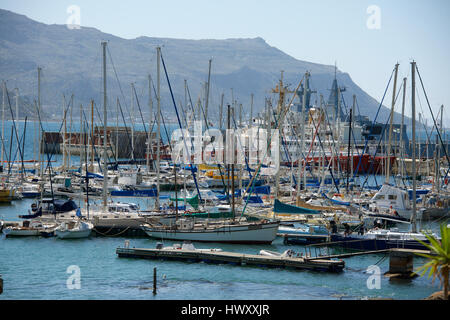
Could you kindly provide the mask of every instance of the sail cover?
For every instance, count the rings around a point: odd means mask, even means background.
[[[281,202],[277,199],[275,199],[274,204],[274,211],[275,213],[294,214],[318,214],[321,212],[316,210],[299,207],[292,205],[286,204]]]

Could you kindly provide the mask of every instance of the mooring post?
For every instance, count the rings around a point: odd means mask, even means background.
[[[157,289],[157,269],[158,268],[154,267],[153,272],[153,294],[155,295],[157,292],[156,287]]]
[[[413,273],[413,259],[414,253],[407,250],[396,249],[392,249],[389,253],[389,271],[384,275],[390,278],[398,278],[409,279],[418,276]]]

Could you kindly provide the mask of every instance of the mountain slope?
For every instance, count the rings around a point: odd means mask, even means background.
[[[310,71],[312,89],[318,92],[313,101],[322,93],[327,100],[335,73],[335,67],[298,60],[269,45],[262,39],[190,40],[143,37],[129,40],[104,33],[96,29],[86,27],[70,30],[64,25],[48,25],[31,20],[25,16],[4,10],[0,10],[0,71],[2,78],[8,80],[8,88],[15,86],[32,101],[37,98],[37,66],[42,67],[42,104],[46,113],[61,117],[62,94],[68,99],[73,92],[75,99],[75,105],[87,105],[92,98],[98,106],[102,104],[102,64],[101,41],[108,41],[108,89],[109,108],[115,110],[118,97],[122,106],[130,106],[130,83],[135,82],[140,105],[145,114],[148,110],[148,73],[156,84],[156,47],[160,45],[177,103],[184,102],[184,80],[187,80],[193,103],[203,96],[202,85],[207,80],[208,60],[212,58],[212,64],[210,106],[210,115],[217,114],[221,94],[225,93],[225,103],[231,102],[231,87],[235,99],[244,104],[244,113],[248,113],[251,92],[255,97],[255,113],[264,108],[264,98],[271,96],[270,91],[277,83],[280,76],[280,71],[284,69],[284,80],[294,89],[306,71]],[[351,103],[353,94],[357,94],[358,104],[362,115],[374,116],[379,104],[354,83],[348,74],[337,71],[337,78],[340,85],[346,87],[344,98],[347,104]],[[162,71],[161,78],[163,112],[169,115],[173,113],[173,107],[164,73]],[[379,119],[386,119],[389,110],[383,108]],[[392,70],[386,70],[387,75]]]

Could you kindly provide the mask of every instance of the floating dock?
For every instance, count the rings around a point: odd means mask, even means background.
[[[119,258],[131,258],[152,259],[173,260],[191,262],[201,262],[217,264],[228,264],[240,266],[250,266],[280,268],[288,268],[310,270],[330,272],[341,272],[345,266],[345,262],[337,260],[315,258],[314,260],[302,257],[284,257],[266,256],[254,254],[246,254],[231,252],[208,252],[197,250],[165,249],[152,249],[130,248],[123,248],[119,247],[115,250]]]

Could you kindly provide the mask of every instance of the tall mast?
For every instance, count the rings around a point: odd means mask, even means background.
[[[402,158],[401,165],[401,175],[404,176],[404,160],[403,162],[404,156],[404,141],[403,137],[404,131],[404,116],[406,97],[406,87],[407,77],[403,78],[403,88],[402,107],[401,127],[400,132],[400,144],[401,160]]]
[[[107,153],[107,90],[106,83],[107,85],[106,72],[106,50],[107,42],[102,42],[103,56],[103,116],[104,120],[103,137],[103,177],[104,175],[103,182],[103,205],[105,212],[107,209],[107,205],[108,183],[108,174],[107,170],[108,170],[107,164],[108,160]]]
[[[5,126],[4,124],[5,116],[6,90],[6,84],[4,80],[3,82],[3,87],[2,85],[3,91],[3,95],[2,93],[3,98],[2,109],[2,133],[1,139],[2,137],[1,152],[1,165],[3,168],[4,160],[4,145],[5,141],[4,140],[5,136],[4,132]]]
[[[67,113],[66,108],[65,97],[63,94],[63,116],[64,126],[63,145],[63,170],[64,172],[67,168],[67,157],[66,146],[67,126],[66,115]]]
[[[440,160],[441,148],[445,147],[443,146],[438,147],[438,141],[436,141],[437,157],[437,163],[436,168],[437,168],[435,177],[436,189],[439,194],[440,191]],[[441,105],[441,118],[439,132],[440,130],[440,134],[442,137],[443,125],[443,111],[444,107],[445,106]],[[438,135],[436,135],[436,140],[438,140]]]
[[[42,139],[41,134],[42,134],[41,130],[41,126],[39,124],[38,129],[38,151],[37,149],[38,157],[39,171],[37,172],[41,173],[42,170],[41,165],[41,147]],[[39,66],[37,70],[38,72],[38,114],[41,114],[41,86],[40,82],[41,74],[41,69]],[[41,176],[42,178],[42,173]]]
[[[68,166],[70,169],[71,165],[71,152],[72,130],[72,118],[73,100],[73,95],[71,96],[70,109],[70,120],[69,133],[68,146],[69,144],[68,151]]]
[[[235,148],[235,144],[234,135],[232,134],[231,136],[233,140],[232,141],[231,146],[232,144],[232,155],[230,161],[231,159],[231,184],[232,202],[232,206],[233,222],[235,219],[235,196],[234,178],[235,172],[234,174]],[[230,105],[228,105],[228,129],[230,129]],[[232,108],[233,116],[234,118],[234,108]]]
[[[221,98],[221,103],[219,107],[219,129],[222,130],[223,114],[223,105],[224,97],[224,93],[222,93]]]
[[[397,63],[395,66],[395,72],[393,88],[392,99],[390,118],[389,137],[386,155],[387,157],[386,162],[386,178],[385,182],[389,184],[390,176],[390,156],[392,140],[393,122],[396,93],[398,69],[399,64]]]
[[[81,103],[80,106],[80,133],[79,138],[80,158],[80,172],[82,175],[83,171],[83,163],[85,154],[84,155],[85,149],[85,134],[83,116],[83,107]],[[86,177],[87,175],[87,163],[84,163],[84,164],[86,167]]]
[[[83,133],[84,135],[83,120],[83,108],[81,103],[80,105],[80,132],[79,139],[80,157],[80,171],[82,174],[82,161],[84,157],[84,148],[83,144],[84,140]],[[87,162],[85,165],[87,166]]]
[[[147,150],[146,165],[147,173],[149,172],[150,162],[150,149],[152,146],[152,133],[151,126],[149,126],[149,131],[147,141]],[[153,105],[151,91],[151,76],[149,73],[148,77],[149,93],[149,107],[150,111],[149,118],[149,124],[153,123],[152,122],[151,119],[153,115]]]
[[[90,170],[91,172],[95,171],[93,169],[95,159],[94,146],[94,111],[93,106],[94,102],[95,101],[91,100],[91,135],[90,139],[91,143],[91,163]],[[117,158],[117,154],[116,152],[116,156]]]
[[[212,58],[211,60],[210,58],[209,63],[208,80],[206,90],[206,94],[205,111],[205,127],[208,127],[208,122],[207,124],[208,116],[208,108],[209,100],[210,86],[210,82],[211,68]]]
[[[117,158],[118,158],[119,142],[119,128],[118,130],[119,124],[119,98],[117,98],[116,103],[116,136],[115,153]]]
[[[134,118],[135,114],[134,109],[134,83],[131,83],[131,157],[133,161],[134,159]]]
[[[309,83],[308,78],[309,80],[309,72],[305,72],[305,83],[303,95],[301,120],[302,124],[301,139],[301,154],[305,155],[306,157],[305,142],[305,130],[306,114],[307,116],[306,109],[306,99],[307,93],[309,89],[308,85]],[[303,176],[303,188],[306,189],[306,172],[307,160],[305,157],[304,161],[304,165],[302,170]],[[300,160],[302,156],[303,155],[300,155]]]
[[[16,100],[15,98],[16,106],[16,121],[19,120],[19,89],[17,88],[15,88],[16,98],[15,96]]]
[[[340,164],[341,164],[340,160],[341,150],[340,151],[341,145],[341,89],[338,85],[337,90],[338,99],[337,114],[336,112],[337,120],[337,133],[336,137],[337,145],[337,174],[339,180],[341,177]]]
[[[252,127],[253,121],[253,105],[254,95],[252,92],[251,97],[250,112],[250,116],[249,127]]]
[[[411,223],[412,221],[412,232],[416,233],[416,128],[415,105],[415,75],[416,63],[414,60],[411,64],[411,75],[412,85],[411,89],[412,111],[412,164],[413,186],[413,191],[412,195],[413,209]]]
[[[349,184],[350,172],[354,171],[353,170],[353,168],[350,168],[350,157],[352,156],[351,153],[351,144],[352,124],[352,113],[356,103],[356,95],[353,95],[353,105],[349,112],[349,121],[348,140],[348,148],[347,167],[347,187],[346,189],[348,194],[349,190]]]
[[[156,210],[159,210],[160,204],[159,200],[160,190],[160,153],[161,145],[160,147],[161,137],[160,131],[161,113],[161,107],[160,102],[161,98],[160,93],[160,68],[161,52],[161,48],[157,46],[157,103],[157,193],[155,205],[156,205]]]

